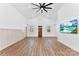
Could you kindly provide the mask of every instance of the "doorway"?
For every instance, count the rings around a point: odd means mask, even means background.
[[[38,26],[38,38],[42,38],[42,26]]]

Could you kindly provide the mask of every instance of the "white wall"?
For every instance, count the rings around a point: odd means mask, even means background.
[[[27,31],[28,29],[27,36],[36,37],[38,37],[38,26],[41,25],[42,25],[43,29],[43,37],[56,37],[56,32],[55,28],[56,18],[54,17],[53,19],[49,19],[41,17],[37,17],[33,19],[30,19],[28,22],[27,29],[28,27]],[[30,25],[34,26],[34,32],[30,32],[29,29],[29,27]],[[47,26],[51,26],[51,32],[47,32]],[[56,16],[55,14],[54,16]]]
[[[78,26],[78,34],[72,34],[64,33],[60,33],[59,29],[60,31],[60,23],[62,23],[64,21],[69,21],[69,20],[77,18],[78,20],[78,24],[79,22],[79,4],[64,4],[62,8],[59,10],[58,15],[58,23],[57,27],[58,33],[58,40],[71,48],[73,48],[75,50],[79,51],[79,23]]]
[[[25,38],[26,36],[26,35],[22,30],[16,29],[0,29],[0,50],[1,50],[17,42]]]
[[[0,28],[8,28],[12,29],[10,28],[17,29],[22,29],[24,25],[26,22],[26,18],[23,17],[25,16],[23,16],[13,7],[9,4],[5,3],[0,3]]]
[[[24,25],[26,21],[26,19],[13,7],[9,4],[1,4],[0,2],[0,50],[1,50],[7,47],[8,46],[12,45],[12,44],[17,42],[18,41],[23,39],[26,35],[23,30],[24,29]]]

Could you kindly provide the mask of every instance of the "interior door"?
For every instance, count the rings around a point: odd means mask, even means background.
[[[42,38],[42,26],[38,26],[38,38]]]

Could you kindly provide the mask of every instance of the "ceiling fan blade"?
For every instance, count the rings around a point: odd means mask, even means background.
[[[43,4],[39,3],[40,6],[43,6],[41,5]]]
[[[46,3],[43,3],[43,7],[45,4]]]
[[[41,7],[39,5],[32,3],[30,4],[34,5],[36,5],[34,6]]]
[[[44,11],[49,12],[44,8],[43,7]]]
[[[48,6],[54,3],[48,3],[50,4],[46,4],[45,6]]]
[[[35,12],[38,12],[42,9],[39,9]]]
[[[40,9],[38,8],[31,8],[34,9]]]
[[[45,9],[53,9],[50,7],[45,7]]]

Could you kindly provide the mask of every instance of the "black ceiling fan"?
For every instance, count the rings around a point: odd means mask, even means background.
[[[47,9],[51,9],[53,8],[47,6],[54,4],[52,3],[47,3],[49,4],[43,3],[38,3],[39,5],[32,3],[31,4],[37,7],[35,8],[31,8],[33,9],[37,9],[36,13],[37,12],[41,11],[42,14],[44,12],[42,11],[48,12]]]

